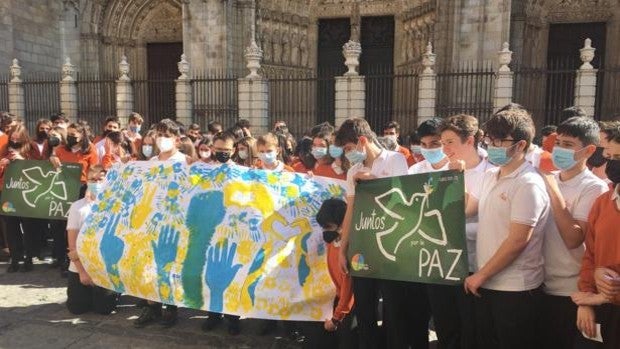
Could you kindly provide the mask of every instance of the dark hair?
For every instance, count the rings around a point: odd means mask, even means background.
[[[170,119],[166,118],[157,123],[156,130],[159,132],[165,133],[167,132],[173,135],[174,136],[180,136],[180,129],[178,124],[174,121]]]
[[[591,145],[597,145],[600,140],[600,128],[595,120],[586,116],[576,116],[568,119],[562,123],[557,128],[558,135],[565,135],[577,138],[582,142],[584,146]]]
[[[439,129],[443,119],[437,118],[432,118],[423,122],[418,126],[417,131],[418,136],[421,138],[428,136],[438,136],[441,134]]]
[[[71,124],[66,129],[72,128],[76,129],[77,132],[81,134],[82,138],[80,144],[80,152],[83,154],[89,154],[92,149],[90,140],[89,136],[90,132],[90,128],[87,122],[83,121],[79,121]],[[67,143],[66,148],[70,152],[71,148]]]
[[[50,126],[51,129],[52,123],[49,119],[42,118],[37,120],[35,128],[35,133],[36,135],[39,131],[39,127],[42,125],[46,124]]]
[[[322,228],[326,228],[329,224],[334,224],[341,227],[346,212],[347,206],[346,202],[340,199],[331,198],[324,201],[318,211],[316,217],[316,221]]]
[[[613,141],[617,143],[620,143],[620,121],[603,121],[605,122],[600,122],[600,126],[601,132],[603,132],[607,141]]]
[[[240,140],[246,137],[245,133],[241,127],[237,125],[236,125],[232,127],[225,131],[223,132],[228,133],[229,133],[234,137],[235,143]]]
[[[359,138],[363,136],[369,138],[370,142],[376,140],[376,134],[372,130],[370,126],[366,120],[362,118],[351,118],[346,120],[345,120],[338,130],[335,135],[335,144],[338,146],[343,146],[348,143],[358,143]]]
[[[9,112],[3,111],[0,115],[0,127],[4,127],[11,124],[14,120],[15,122],[15,116]]]
[[[218,133],[222,131],[222,125],[220,122],[216,121],[212,121],[208,123],[207,127],[208,131],[214,134]]]
[[[189,130],[195,131],[196,130],[200,131],[201,130],[201,126],[195,123],[194,123],[189,126]]]
[[[59,113],[55,114],[52,114],[50,117],[50,121],[53,123],[59,120],[61,120],[65,122],[68,122],[69,120],[65,115],[64,113]]]
[[[523,105],[516,103],[509,103],[498,110],[495,114],[506,111],[522,110],[526,110],[526,109]]]
[[[486,132],[489,137],[497,139],[504,139],[510,135],[515,141],[525,140],[526,142],[525,152],[530,146],[535,132],[535,128],[531,116],[527,110],[523,109],[512,109],[495,113],[493,117],[485,123]]]
[[[561,111],[560,116],[560,122],[563,122],[573,117],[580,116],[584,117],[587,116],[584,110],[580,108],[575,106],[571,106]]]
[[[316,137],[320,133],[327,133],[332,134],[335,130],[335,128],[327,121],[320,124],[314,126],[310,129],[309,136],[313,138]]]
[[[128,122],[143,123],[144,121],[143,117],[138,113],[137,112],[133,112],[129,114]]]
[[[547,125],[543,127],[542,127],[540,131],[541,135],[546,137],[557,131],[557,126],[553,125]]]
[[[313,138],[307,137],[303,137],[297,144],[294,153],[299,159],[307,169],[313,169],[317,161],[311,153],[313,141]]]
[[[181,122],[179,121],[174,120],[176,121],[172,121],[178,126],[179,130],[179,134],[181,135],[185,135],[187,130],[186,129],[185,125]]]
[[[110,116],[106,118],[103,124],[105,127],[108,123],[112,122],[117,123],[119,126],[120,129],[121,124],[120,120],[118,116]]]
[[[383,130],[384,131],[388,129],[394,128],[396,131],[396,132],[400,133],[400,124],[396,121],[389,121],[384,125]]]
[[[239,119],[236,123],[235,125],[240,127],[241,128],[250,128],[251,126],[249,120],[245,119]]]
[[[473,137],[474,141],[473,148],[477,148],[482,137],[482,133],[479,127],[479,123],[477,118],[471,115],[463,114],[457,114],[443,120],[439,127],[440,134],[441,133],[448,130],[454,132],[460,137],[462,142],[466,141],[468,137]]]
[[[200,145],[204,145],[211,146],[213,145],[213,141],[214,137],[213,135],[207,135],[202,138],[198,144],[197,149]]]
[[[213,137],[213,143],[214,143],[219,140],[225,142],[231,141],[233,144],[234,145],[237,141],[236,136],[229,132],[220,132]]]
[[[412,145],[412,144],[419,145],[421,142],[421,140],[417,132],[415,130],[411,132],[408,138],[409,138],[409,144]]]

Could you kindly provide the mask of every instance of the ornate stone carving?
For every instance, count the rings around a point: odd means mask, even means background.
[[[293,33],[291,37],[291,64],[294,66],[299,66],[301,65],[300,58],[300,39],[298,34],[297,33]]]
[[[424,68],[423,74],[430,74],[434,73],[433,68],[435,64],[436,59],[436,55],[433,53],[433,49],[432,45],[429,41],[426,47],[426,51],[423,56],[422,63],[422,65]]]
[[[120,74],[119,80],[122,81],[129,81],[130,79],[128,75],[130,70],[130,66],[125,55],[123,55],[120,62],[118,66]]]
[[[181,60],[177,63],[177,67],[180,74],[180,75],[177,80],[187,80],[189,79],[190,65],[188,61],[186,60],[186,56],[184,52],[181,56]]]
[[[528,0],[525,5],[525,10],[526,20],[528,24],[538,27],[544,26],[548,23],[571,23],[580,22],[607,21],[612,15],[611,7],[616,6],[617,2],[613,2],[609,0]]]
[[[348,71],[343,75],[348,76],[355,76],[359,75],[357,71],[357,67],[359,66],[359,57],[362,51],[362,48],[360,43],[356,41],[351,40],[344,44],[343,49],[343,55],[345,58],[345,64],[348,68]]]
[[[280,32],[277,28],[273,32],[272,39],[273,55],[272,59],[273,63],[278,64],[282,63],[282,43],[281,39]]]
[[[301,61],[301,66],[303,67],[307,67],[309,66],[309,62],[308,57],[309,59],[308,44],[308,40],[306,35],[304,34],[301,39],[299,49],[300,47]]]
[[[13,59],[12,64],[10,67],[11,82],[21,82],[21,67],[19,63],[18,59]]]
[[[69,57],[68,56],[65,58],[65,62],[62,67],[63,81],[74,81],[75,79],[75,75],[76,71],[75,67],[71,62]]]
[[[260,78],[260,75],[256,72],[261,68],[260,61],[263,56],[263,52],[258,46],[255,41],[252,41],[250,45],[245,50],[245,55],[247,63],[246,67],[251,71],[246,77],[251,79]]]
[[[587,38],[584,43],[584,47],[580,49],[580,59],[581,59],[583,63],[580,68],[582,70],[589,70],[594,69],[594,68],[591,63],[594,58],[595,54],[595,50],[596,49],[591,46],[591,39]]]
[[[499,70],[501,72],[510,72],[510,69],[508,65],[510,64],[512,60],[512,56],[513,52],[509,50],[509,44],[508,42],[504,42],[502,46],[502,50],[498,52],[498,61],[500,65]]]
[[[282,63],[287,65],[291,64],[291,42],[290,37],[288,32],[284,32],[282,36],[282,45],[283,49],[282,56]]]

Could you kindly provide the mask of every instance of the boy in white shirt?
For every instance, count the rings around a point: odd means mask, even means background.
[[[552,218],[545,233],[544,246],[545,272],[545,297],[543,308],[542,332],[546,347],[572,349],[580,333],[576,327],[577,307],[569,297],[578,290],[577,285],[583,254],[585,249],[584,242],[589,212],[595,200],[609,189],[606,183],[594,175],[586,166],[587,159],[594,153],[599,142],[599,126],[592,118],[582,116],[570,118],[558,126],[556,142],[552,153],[553,165],[561,171],[557,173],[544,175],[547,190],[551,200]]]
[[[414,338],[413,348],[422,348],[428,346],[428,309],[425,288],[413,290],[409,287],[409,283],[393,281],[353,277],[353,284],[360,348],[400,348],[407,347],[409,334]],[[335,135],[335,145],[343,148],[345,156],[352,165],[347,174],[347,210],[341,231],[341,251],[339,263],[344,272],[348,274],[347,253],[354,202],[356,182],[365,180],[405,175],[407,174],[407,163],[403,154],[382,149],[376,145],[376,136],[365,119],[359,118],[345,120]],[[379,288],[382,291],[385,311],[383,325],[386,329],[387,343],[381,344],[377,341],[378,333],[376,312]]]
[[[449,158],[444,154],[443,150],[439,128],[441,124],[442,120],[438,118],[434,118],[425,121],[418,126],[417,133],[420,139],[421,154],[425,159],[409,167],[408,174],[415,174],[440,171],[449,170]]]
[[[477,329],[479,341],[478,348],[539,348],[537,328],[542,297],[542,285],[544,278],[542,247],[543,237],[550,209],[549,199],[543,179],[534,167],[525,160],[525,154],[531,143],[535,132],[530,114],[524,110],[507,110],[495,114],[486,124],[489,161],[499,167],[487,171],[483,180],[479,201],[472,195],[468,195],[468,201],[474,200],[479,205],[467,204],[468,218],[478,213],[479,223],[476,247],[478,270],[465,280],[465,291],[480,297],[476,307]]]

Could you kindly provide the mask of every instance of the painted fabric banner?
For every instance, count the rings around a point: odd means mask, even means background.
[[[355,199],[349,250],[349,258],[353,276],[439,284],[451,284],[462,283],[468,275],[467,253],[465,235],[464,186],[463,174],[459,172],[445,171],[432,173],[395,177],[359,182],[356,187]]]
[[[105,190],[100,194],[78,237],[78,254],[86,270],[97,285],[123,293],[168,304],[256,318],[321,321],[332,316],[335,288],[327,268],[326,247],[322,239],[322,232],[314,217],[323,201],[331,197],[345,198],[342,182],[324,178],[284,172],[278,173],[235,166],[214,166],[198,163],[191,166],[182,163],[138,162],[111,169],[106,176]]]
[[[19,160],[11,162],[4,172],[4,183],[1,198],[1,214],[5,215],[48,219],[65,220],[72,202],[78,199],[81,185],[80,181],[81,165],[74,163],[64,163],[58,172],[49,161],[37,160]]]

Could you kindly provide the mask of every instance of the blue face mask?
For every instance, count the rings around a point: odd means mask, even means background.
[[[277,161],[277,153],[274,151],[269,151],[271,152],[261,153],[260,153],[259,157],[261,160],[263,162],[268,165],[272,165],[276,163]]]
[[[87,189],[92,195],[96,197],[102,190],[103,186],[103,183],[97,182],[90,182],[88,183],[87,184]]]
[[[329,155],[333,158],[335,159],[341,157],[343,153],[343,149],[344,148],[333,145],[330,145],[329,148]]]
[[[317,147],[312,149],[311,153],[316,160],[320,159],[326,156],[328,152],[328,149],[325,147]]]
[[[436,164],[443,160],[445,157],[442,146],[438,148],[434,148],[430,149],[421,148],[421,153],[428,162],[432,164]]]
[[[411,149],[411,152],[417,155],[421,155],[422,151],[421,149],[422,149],[420,145],[412,145],[410,149]]]
[[[488,154],[488,160],[493,164],[497,166],[503,166],[507,164],[511,161],[512,157],[508,157],[508,151],[511,147],[506,148],[502,147],[497,147],[489,145],[487,150]]]
[[[141,129],[141,126],[137,125],[133,125],[129,126],[130,131],[134,133],[139,133]]]
[[[351,164],[351,165],[355,165],[359,163],[362,163],[367,158],[367,154],[364,152],[357,150],[353,150],[346,153],[345,156]]]
[[[559,169],[563,171],[567,170],[575,166],[577,162],[574,157],[576,152],[574,150],[562,148],[556,145],[553,149],[552,154],[552,160],[554,165]]]

